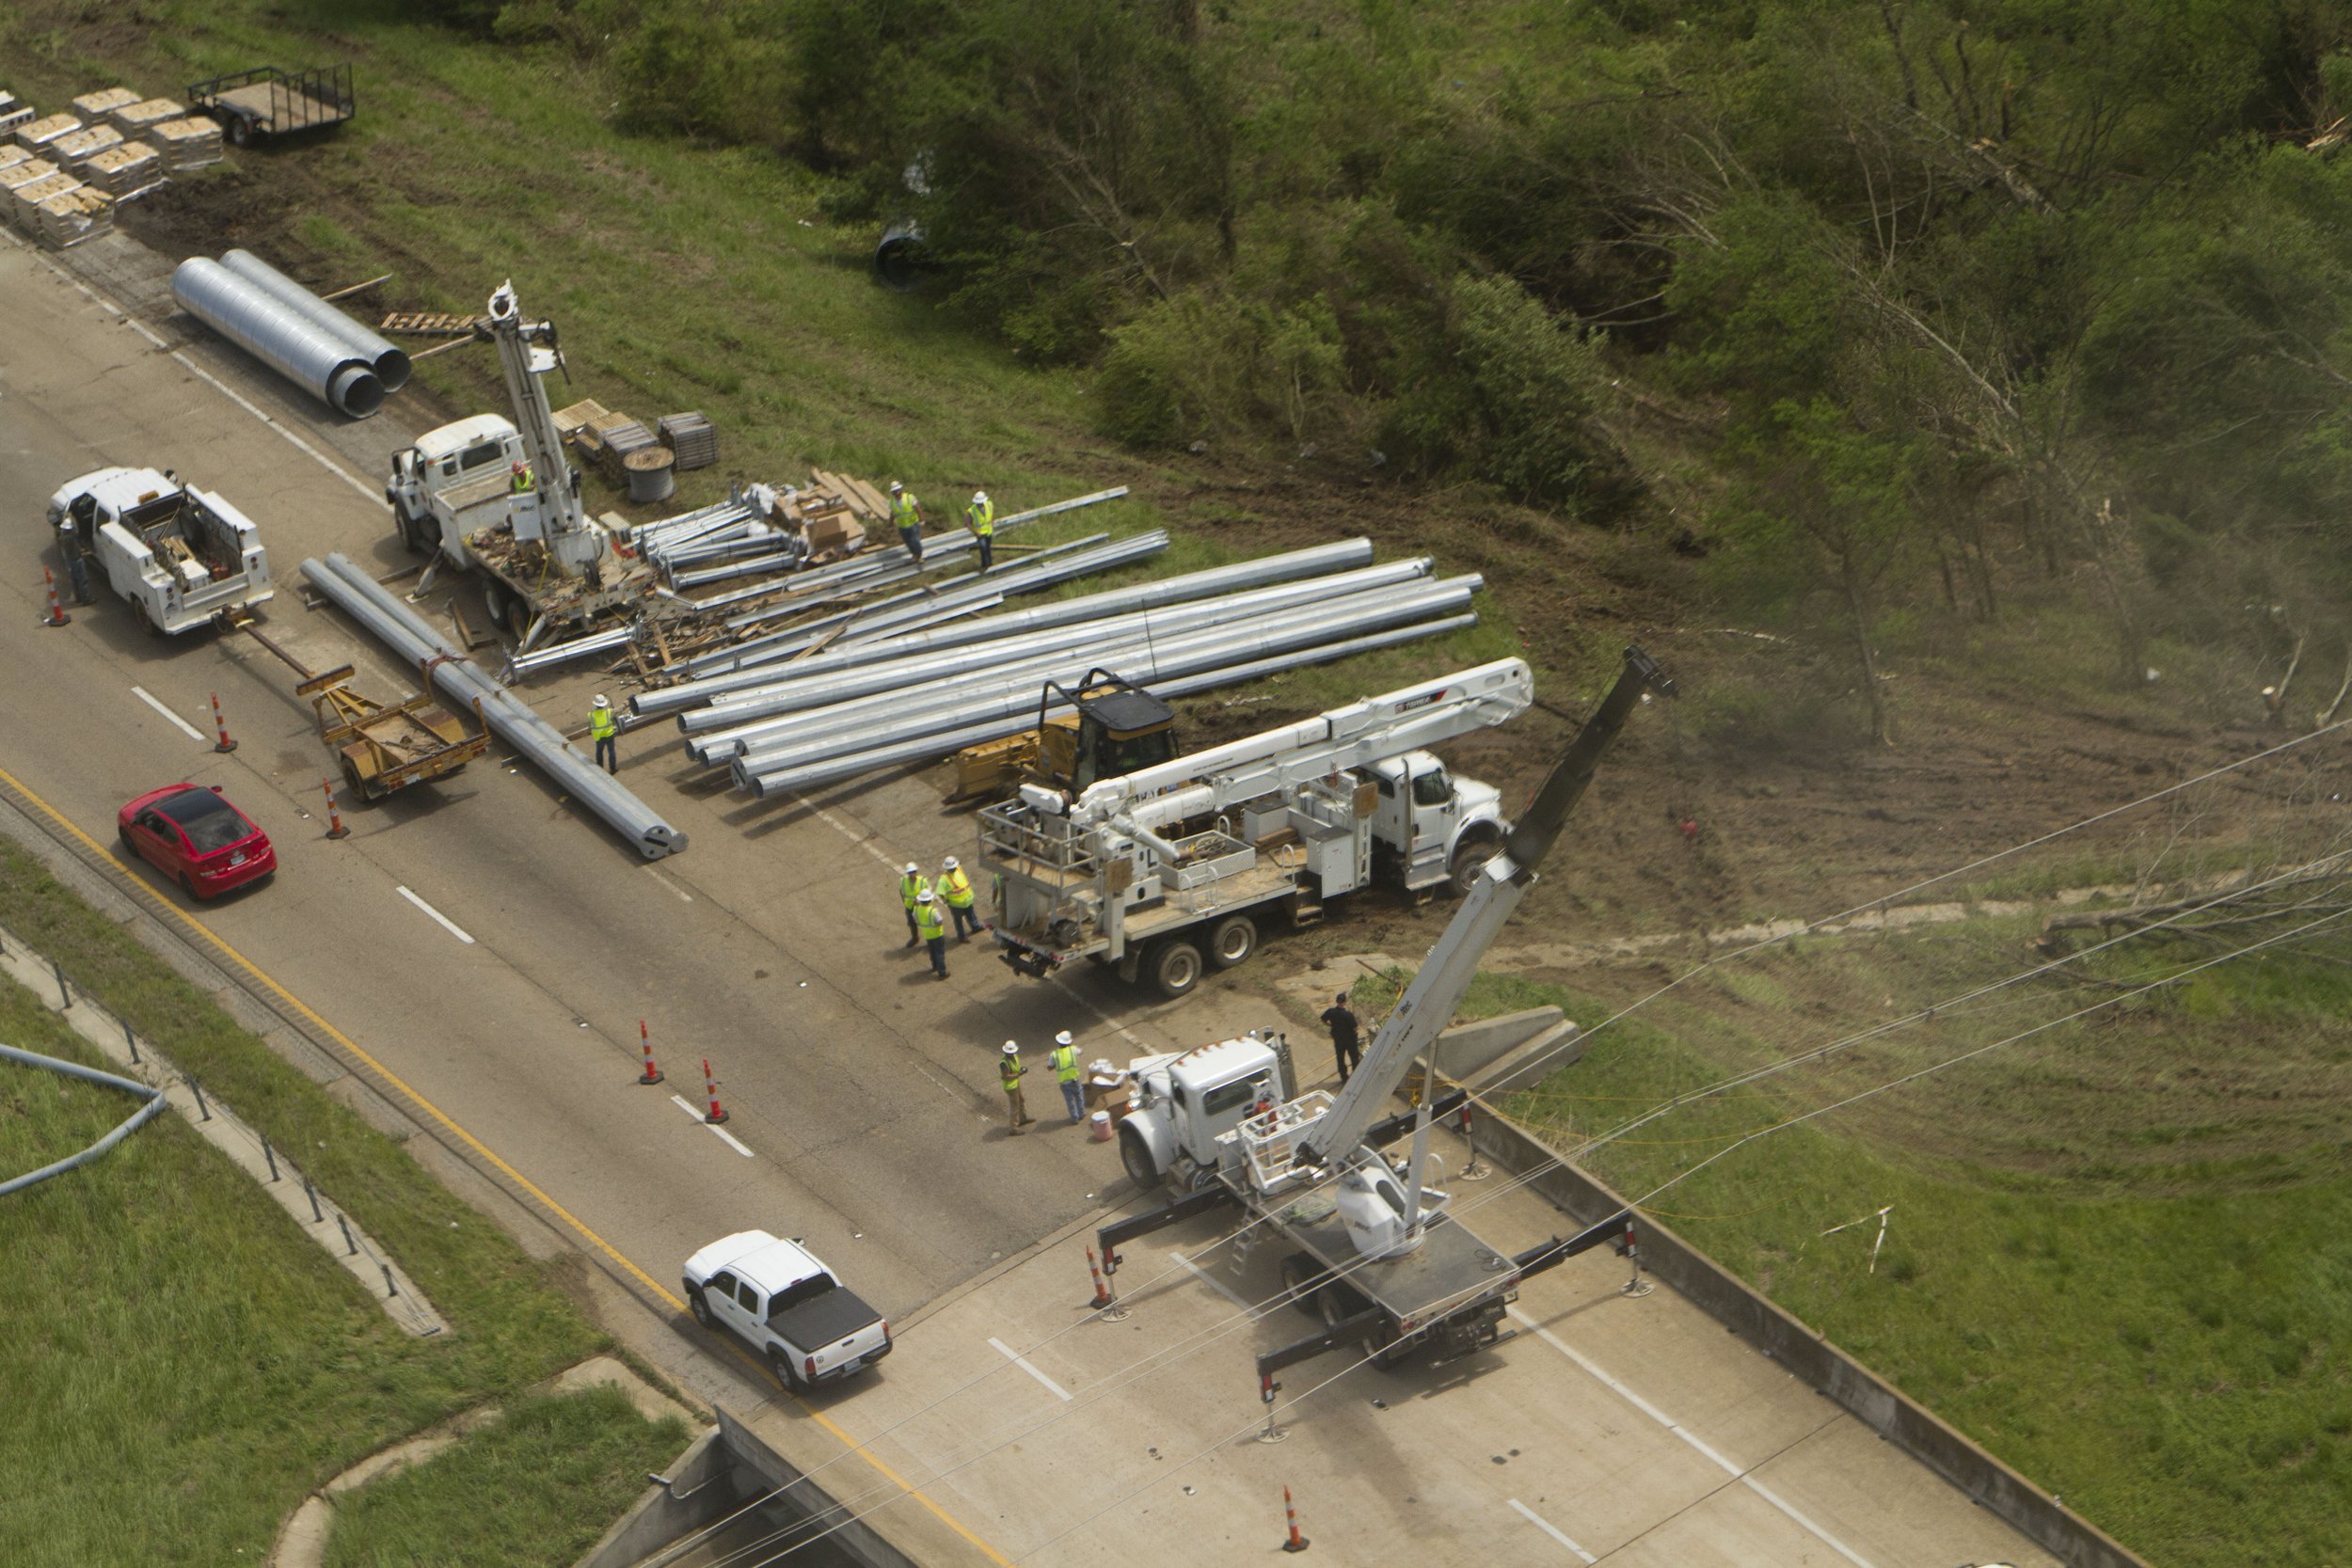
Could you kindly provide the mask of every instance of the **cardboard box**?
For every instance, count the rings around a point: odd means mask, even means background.
[[[809,553],[814,555],[831,550],[848,554],[862,548],[865,543],[864,525],[843,512],[830,515],[810,519],[803,526],[803,538]]]

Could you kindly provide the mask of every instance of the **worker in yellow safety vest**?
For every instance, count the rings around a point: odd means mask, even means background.
[[[511,492],[517,495],[531,493],[535,487],[534,478],[529,466],[519,460],[512,464]]]
[[[932,891],[926,887],[918,895],[914,912],[918,933],[925,944],[936,977],[942,980],[948,978],[945,957],[945,926],[939,913],[939,905]]]
[[[959,942],[968,941],[971,934],[982,928],[975,911],[976,893],[955,856],[949,856],[944,860],[943,870],[934,886],[950,911]]]
[[[922,523],[919,501],[901,483],[894,480],[889,484],[889,502],[891,518],[908,553],[918,566],[921,562],[923,554],[921,534]]]
[[[1033,1120],[1025,1111],[1021,1080],[1026,1070],[1020,1058],[1016,1041],[1007,1040],[1003,1046],[1000,1063],[1000,1083],[1008,1099],[1009,1135],[1023,1135],[1024,1128]]]
[[[617,773],[617,718],[607,696],[598,693],[593,700],[590,722],[590,734],[594,742],[596,765],[604,767],[609,773]]]
[[[980,570],[984,573],[993,568],[993,538],[994,519],[994,508],[985,491],[976,491],[966,511],[968,528],[976,539],[980,561]]]
[[[1084,1101],[1078,1055],[1072,1034],[1065,1030],[1056,1034],[1056,1044],[1050,1058],[1071,1123],[1078,1123],[1084,1119]]]
[[[930,886],[921,876],[917,863],[910,862],[905,866],[898,886],[902,900],[909,935],[906,947],[914,947],[920,941],[916,912],[918,900],[930,890]]]

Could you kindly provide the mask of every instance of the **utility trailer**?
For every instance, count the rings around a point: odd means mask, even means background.
[[[1172,1177],[1184,1193],[1163,1206],[1102,1227],[1097,1235],[1106,1281],[1116,1279],[1120,1243],[1199,1214],[1234,1206],[1246,1215],[1245,1238],[1261,1230],[1288,1248],[1280,1272],[1295,1306],[1322,1321],[1318,1334],[1258,1356],[1262,1396],[1270,1401],[1275,1371],[1348,1345],[1382,1369],[1426,1346],[1445,1360],[1504,1339],[1503,1314],[1523,1281],[1613,1238],[1623,1227],[1623,1214],[1513,1255],[1496,1250],[1448,1211],[1448,1195],[1429,1180],[1428,1132],[1432,1122],[1463,1103],[1460,1090],[1394,1116],[1378,1114],[1412,1068],[1434,1045],[1628,715],[1651,690],[1671,694],[1673,683],[1639,649],[1629,649],[1618,681],[1572,742],[1500,851],[1480,865],[1472,887],[1362,1060],[1340,1090],[1297,1093],[1279,1037],[1263,1031],[1178,1053],[1141,1058],[1130,1066],[1134,1108],[1118,1123],[1122,1164],[1140,1189],[1152,1190]],[[1394,1161],[1382,1150],[1410,1132],[1410,1153]]]
[[[229,142],[243,148],[262,139],[328,128],[351,119],[356,112],[351,64],[291,71],[267,66],[191,84],[187,93],[192,109],[218,120]]]
[[[81,475],[52,495],[46,513],[51,529],[68,537],[65,547],[95,562],[114,593],[128,604],[141,626],[155,636],[174,635],[207,626],[235,624],[254,607],[274,596],[266,557],[256,526],[223,497],[179,483],[173,471],[115,467]]]
[[[1015,972],[1041,978],[1079,957],[1113,967],[1126,981],[1147,980],[1170,998],[1188,993],[1208,965],[1228,969],[1250,957],[1266,924],[1311,925],[1329,900],[1382,879],[1414,892],[1450,882],[1464,889],[1507,832],[1493,787],[1453,773],[1424,747],[1509,721],[1533,703],[1532,673],[1523,660],[1504,659],[1383,694],[1275,730],[1181,758],[1168,756],[1166,705],[1104,671],[1092,672],[1074,693],[1049,687],[1041,706],[1041,751],[1064,753],[1057,783],[1023,784],[1014,798],[979,813],[978,859],[1002,891],[992,935]],[[1075,734],[1042,722],[1045,705],[1075,706]]]
[[[486,752],[489,737],[486,723],[470,735],[462,720],[438,705],[432,696],[431,667],[436,660],[425,661],[421,693],[395,704],[385,705],[350,689],[357,672],[349,663],[323,673],[314,673],[249,624],[241,629],[302,677],[295,693],[311,701],[323,741],[338,754],[345,780],[368,800],[376,800],[398,789],[452,774]]]

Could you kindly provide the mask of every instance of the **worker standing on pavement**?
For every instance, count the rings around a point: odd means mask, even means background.
[[[921,534],[922,521],[919,500],[898,482],[894,480],[889,486],[891,518],[908,553],[917,565],[921,564],[923,554]]]
[[[912,948],[920,942],[916,911],[919,899],[930,891],[929,883],[920,876],[918,863],[909,862],[905,866],[898,886],[904,909],[909,936],[905,945]]]
[[[1057,1033],[1055,1049],[1049,1055],[1071,1123],[1075,1124],[1084,1120],[1085,1108],[1077,1050],[1071,1033],[1066,1030]]]
[[[512,464],[511,493],[519,495],[532,493],[535,488],[535,482],[530,467],[518,459]]]
[[[595,745],[595,762],[611,773],[617,773],[617,718],[606,694],[598,694],[593,699],[590,724],[590,733]]]
[[[1343,1087],[1350,1073],[1360,1062],[1359,1023],[1357,1016],[1347,1006],[1347,993],[1336,994],[1334,1006],[1320,1014],[1320,1020],[1330,1032],[1341,1084]]]
[[[66,518],[58,524],[60,549],[78,605],[87,605],[92,602],[87,562],[92,549],[91,536],[94,531],[96,504],[95,497],[87,492],[74,498]]]
[[[918,933],[927,947],[930,963],[937,978],[944,980],[949,978],[945,957],[945,925],[939,912],[939,905],[932,891],[927,887],[918,895],[914,913]]]
[[[981,928],[975,911],[976,892],[955,856],[947,856],[944,861],[942,873],[934,886],[950,911],[959,942],[968,942],[970,934]]]
[[[976,540],[980,560],[980,570],[984,573],[992,569],[994,509],[985,491],[976,491],[966,511],[967,524]]]
[[[1014,1040],[1007,1040],[1003,1046],[1000,1063],[1000,1082],[1007,1098],[1009,1135],[1023,1135],[1024,1128],[1033,1120],[1025,1111],[1021,1082],[1025,1070]]]

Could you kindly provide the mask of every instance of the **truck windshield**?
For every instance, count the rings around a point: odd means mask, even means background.
[[[821,1273],[800,1281],[777,1293],[771,1298],[769,1316],[771,1322],[783,1313],[832,1291],[834,1288],[834,1282],[830,1275]]]
[[[1430,806],[1442,805],[1453,800],[1454,792],[1450,776],[1441,767],[1415,776],[1413,780],[1413,799],[1416,805]]]

